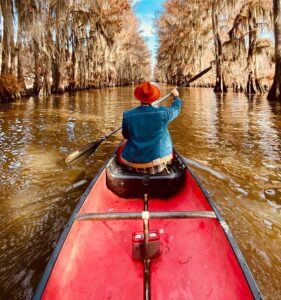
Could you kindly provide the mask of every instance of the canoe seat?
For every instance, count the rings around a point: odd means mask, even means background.
[[[175,156],[171,165],[167,166],[168,172],[164,172],[154,175],[140,174],[126,168],[126,166],[119,164],[115,155],[109,163],[106,169],[106,182],[109,189],[120,197],[125,198],[143,198],[143,195],[147,193],[150,197],[165,198],[169,198],[180,190],[185,181],[186,168],[178,155]]]

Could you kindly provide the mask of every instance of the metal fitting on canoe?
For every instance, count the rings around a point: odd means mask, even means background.
[[[142,219],[145,220],[149,220],[149,211],[143,211],[142,214]]]

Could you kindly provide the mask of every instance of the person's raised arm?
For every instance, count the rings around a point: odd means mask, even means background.
[[[170,122],[176,118],[179,114],[181,109],[182,104],[182,100],[179,97],[179,93],[177,89],[176,88],[171,91],[171,95],[173,96],[173,101],[172,106],[167,109],[168,121],[169,122]]]

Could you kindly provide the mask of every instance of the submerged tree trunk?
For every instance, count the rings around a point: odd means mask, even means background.
[[[275,75],[273,84],[269,92],[268,97],[269,100],[280,101],[281,103],[281,0],[273,0],[274,25],[275,45]]]
[[[51,95],[51,84],[50,80],[51,76],[51,64],[50,57],[47,55],[45,55],[44,71],[43,78],[42,88],[40,94],[38,95],[45,97],[47,97]]]
[[[39,93],[42,87],[42,85],[40,73],[40,69],[39,54],[39,46],[37,41],[33,40],[33,44],[34,50],[33,48],[34,58],[34,74],[33,91],[34,95],[38,96]]]
[[[222,45],[219,34],[218,22],[217,5],[216,1],[213,1],[212,6],[212,20],[214,39],[215,45],[215,49],[216,69],[216,81],[214,89],[215,92],[227,92],[227,89],[224,81],[222,65]]]

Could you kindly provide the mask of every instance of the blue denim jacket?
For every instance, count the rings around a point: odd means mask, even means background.
[[[157,108],[152,106],[143,105],[127,111],[123,113],[122,132],[123,136],[128,140],[122,152],[122,157],[129,162],[138,163],[145,163],[150,162],[158,158],[164,157],[172,153],[172,142],[167,125],[178,116],[181,110],[182,102],[179,98],[175,97],[171,107],[161,107]]]

